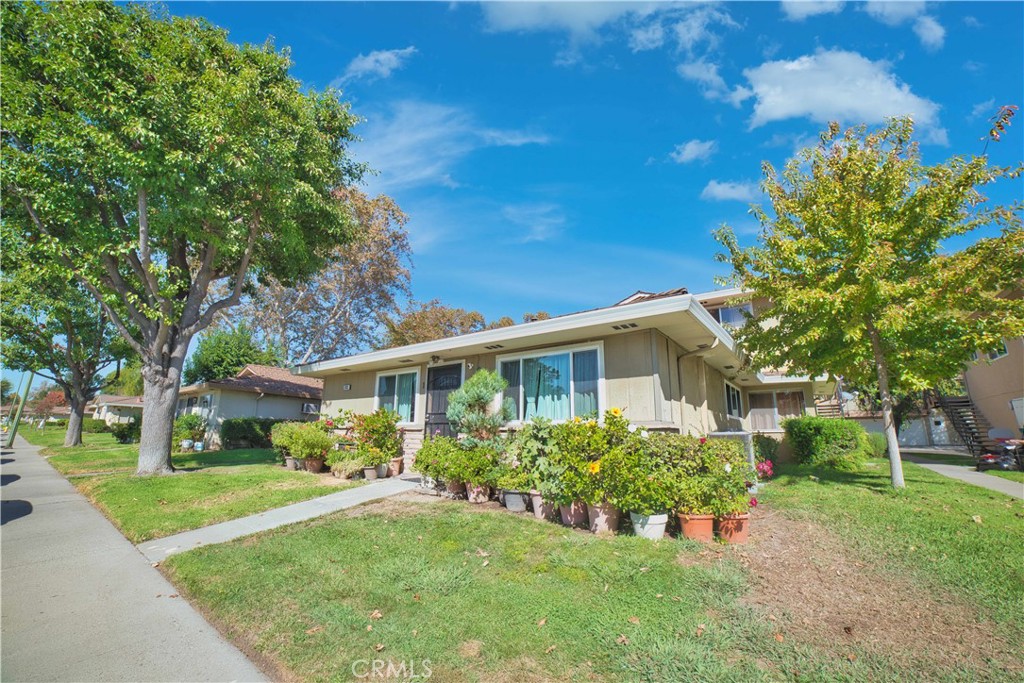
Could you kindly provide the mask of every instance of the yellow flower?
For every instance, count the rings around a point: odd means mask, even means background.
[[[622,411],[621,409],[617,407],[612,407],[609,412],[610,412],[612,416],[618,417],[622,416]]]
[[[594,461],[589,464],[588,469],[591,474],[595,474],[599,473],[600,469],[600,461]]]
[[[581,418],[578,416],[574,416],[573,418],[573,422],[575,423],[579,423],[581,422]]]

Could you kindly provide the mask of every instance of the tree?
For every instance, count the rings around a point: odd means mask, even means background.
[[[34,416],[45,420],[50,418],[56,411],[57,407],[62,407],[67,405],[64,391],[51,389],[41,393],[37,393],[36,397],[29,406],[31,411]]]
[[[80,287],[64,279],[27,268],[16,240],[4,239],[3,274],[0,278],[0,314],[4,322],[4,333],[0,348],[0,354],[6,366],[17,370],[34,372],[55,383],[62,393],[62,404],[71,407],[64,443],[65,447],[82,445],[82,427],[86,404],[111,382],[99,372],[108,365],[118,365],[131,351],[115,329],[98,303]]]
[[[954,158],[934,166],[922,166],[910,118],[892,119],[884,129],[868,132],[861,126],[841,133],[838,124],[830,124],[819,145],[801,151],[780,176],[765,162],[763,186],[771,201],[772,216],[759,206],[752,209],[762,227],[757,246],[741,248],[731,230],[724,226],[716,235],[727,251],[718,258],[732,265],[734,282],[770,302],[739,331],[739,337],[758,364],[809,373],[841,375],[849,384],[878,386],[894,487],[905,486],[892,407],[894,393],[922,389],[963,370],[974,349],[993,347],[999,338],[1024,334],[1024,301],[1000,297],[1000,291],[1024,279],[1024,240],[1019,205],[991,206],[977,188],[1019,174],[1019,169],[991,168],[986,157]],[[970,233],[983,226],[1000,226],[1000,236],[982,239],[960,253],[943,254],[943,241]]]
[[[107,377],[108,385],[103,390],[111,394],[125,396],[142,396],[144,388],[141,372],[141,363],[137,356],[127,360],[119,370],[111,373]]]
[[[281,365],[280,355],[274,350],[262,349],[256,342],[250,329],[244,325],[232,330],[214,330],[202,336],[184,369],[183,380],[187,385],[235,376],[246,364]]]
[[[350,243],[335,249],[322,270],[307,280],[288,287],[272,277],[243,298],[243,303],[224,314],[218,326],[236,326],[246,321],[265,344],[273,344],[282,351],[288,365],[304,364],[316,359],[341,356],[379,344],[382,315],[397,311],[396,297],[409,294],[411,249],[404,225],[408,219],[391,198],[384,195],[371,199],[354,188],[338,189],[334,195],[349,207],[360,228],[358,235]]]
[[[30,261],[41,269],[77,279],[92,295],[141,360],[145,411],[139,450],[138,474],[169,473],[173,419],[185,356],[192,339],[219,314],[239,302],[246,280],[275,278],[288,286],[321,269],[325,257],[354,231],[347,206],[331,193],[358,180],[364,170],[347,159],[346,148],[355,119],[336,91],[310,92],[288,74],[290,59],[271,44],[238,46],[204,20],[160,15],[148,6],[102,3],[4,3],[0,41],[0,96],[5,104],[2,136],[2,220],[22,234],[34,251]],[[227,283],[226,295],[210,299],[211,284]]]
[[[0,381],[0,404],[6,403],[12,393],[13,387],[11,382],[7,378],[2,378]]]
[[[442,305],[438,299],[427,302],[410,301],[404,310],[398,316],[384,315],[385,338],[381,348],[390,348],[423,342],[480,331],[487,328],[484,316],[478,312]]]

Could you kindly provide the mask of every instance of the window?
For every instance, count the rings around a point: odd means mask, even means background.
[[[1005,341],[1001,340],[995,348],[981,355],[991,361],[993,361],[1008,355],[1008,351],[1006,346]]]
[[[752,314],[752,303],[745,303],[734,306],[730,306],[718,308],[711,311],[712,315],[721,325],[735,328],[741,327],[745,324],[747,319],[743,313]]]
[[[499,358],[499,372],[508,385],[504,393],[504,399],[510,399],[515,408],[515,420],[528,421],[536,417],[544,417],[553,420],[566,420],[576,416],[583,417],[598,417],[601,411],[599,391],[602,373],[600,365],[599,348],[587,348],[548,350],[525,356]]]
[[[748,393],[750,425],[751,431],[771,431],[781,429],[781,422],[790,417],[796,417],[804,414],[804,396],[802,391],[779,391],[777,392],[752,392]]]
[[[379,374],[377,380],[377,407],[388,409],[399,414],[401,423],[414,423],[416,390],[418,383],[418,371],[401,373]]]
[[[315,403],[303,403],[301,412],[304,414],[315,414],[319,413],[319,404]]]
[[[725,381],[726,401],[727,411],[728,415],[742,419],[742,406],[740,390],[735,386]]]

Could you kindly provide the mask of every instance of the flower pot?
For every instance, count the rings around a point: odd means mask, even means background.
[[[530,495],[534,516],[538,519],[555,520],[558,515],[558,507],[553,503],[544,500],[541,494],[535,491],[531,491]]]
[[[306,458],[304,462],[306,471],[313,473],[319,473],[323,468],[325,460],[322,458]]]
[[[193,450],[196,452],[203,452],[204,450],[204,443],[202,442],[196,442],[193,446]]]
[[[572,527],[578,527],[582,528],[587,526],[587,509],[585,504],[581,501],[575,501],[568,505],[563,504],[559,506],[560,515],[562,524]]]
[[[387,476],[392,477],[398,476],[401,473],[404,459],[401,455],[392,459],[388,465]]]
[[[375,471],[376,469],[377,478],[383,478],[387,476],[388,472],[388,464],[384,463],[376,466]]]
[[[294,471],[298,469],[298,460],[291,456],[285,456],[285,468],[288,470]]]
[[[612,534],[617,530],[621,512],[608,501],[596,504],[588,504],[587,509],[590,529],[592,533],[599,534]]]
[[[526,512],[527,508],[527,494],[517,491],[505,491],[504,497],[505,499],[504,503],[506,508],[511,512]]]
[[[704,542],[709,542],[713,540],[714,536],[714,519],[713,515],[692,515],[679,513],[678,516],[681,532],[684,537],[693,540]]]
[[[180,442],[180,449],[183,451],[191,451],[195,442],[190,439],[185,439]]]
[[[466,493],[468,498],[471,503],[478,504],[484,503],[488,501],[490,496],[490,487],[485,485],[475,485],[470,483],[466,483],[465,486]]]
[[[378,468],[370,466],[372,467],[363,467],[362,469],[365,480],[375,480],[378,478],[377,469]]]
[[[497,488],[495,491],[499,504],[505,505],[505,490],[501,488]]]
[[[748,542],[749,532],[749,513],[733,515],[725,515],[715,520],[715,531],[719,537],[727,543],[736,544],[742,544]]]
[[[631,512],[630,517],[634,530],[636,536],[652,540],[659,540],[664,537],[665,530],[668,520],[668,514],[643,515]]]

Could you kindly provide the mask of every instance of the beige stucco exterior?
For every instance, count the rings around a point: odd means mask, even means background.
[[[1019,416],[1015,415],[1011,406],[1013,401],[1024,402],[1024,338],[1019,337],[1005,340],[1007,354],[994,360],[980,360],[972,364],[965,372],[965,380],[970,398],[986,418],[993,428],[1007,429],[1019,434],[1022,427]]]
[[[261,394],[250,392],[213,389],[197,396],[197,402],[195,406],[187,407],[187,396],[179,400],[178,415],[190,413],[200,415],[207,420],[207,431],[204,443],[206,448],[221,448],[220,429],[226,419],[249,417],[289,420],[302,420],[317,419],[317,414],[302,413],[304,403],[319,403],[315,399]]]
[[[107,425],[137,421],[142,417],[142,406],[123,406],[104,404],[100,404],[95,409],[93,413],[93,419],[99,419],[104,420]]]

